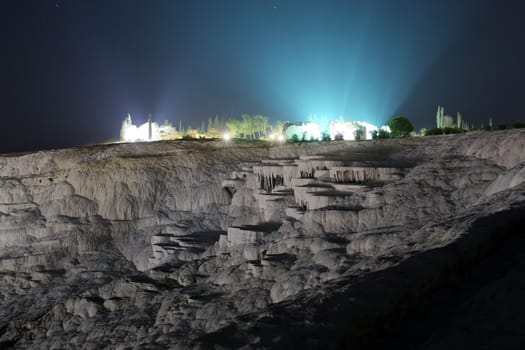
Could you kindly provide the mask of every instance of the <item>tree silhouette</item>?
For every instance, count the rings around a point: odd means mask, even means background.
[[[392,137],[406,137],[410,135],[410,134],[414,129],[412,124],[409,120],[409,119],[403,116],[399,116],[395,118],[394,118],[389,122],[389,126],[391,130],[391,133]]]

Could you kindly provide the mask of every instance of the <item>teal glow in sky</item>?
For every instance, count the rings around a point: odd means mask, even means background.
[[[228,38],[215,48],[220,57],[231,66],[227,72],[243,86],[240,101],[247,100],[261,101],[253,106],[245,106],[248,112],[269,114],[278,118],[289,120],[300,120],[312,115],[366,120],[379,124],[385,123],[398,109],[403,100],[432,63],[452,41],[468,8],[466,4],[449,4],[437,3],[372,1],[368,2],[330,1],[312,1],[290,2],[283,1],[274,7],[268,6],[271,2],[259,2],[245,7],[244,16],[226,16],[215,23],[217,28],[222,28],[221,38]],[[239,10],[234,8],[225,11],[235,13]],[[259,104],[262,111],[257,110]]]
[[[515,0],[416,0],[154,0],[18,0],[5,3],[1,15],[3,51],[1,68],[4,91],[0,96],[4,114],[10,118],[10,127],[0,130],[0,152],[79,145],[117,138],[121,121],[130,112],[137,124],[145,122],[150,112],[158,123],[168,119],[177,125],[197,127],[212,115],[237,118],[243,113],[268,115],[272,120],[303,121],[313,114],[328,119],[363,120],[378,125],[399,114],[409,116],[416,128],[433,126],[437,105],[444,105],[447,113],[462,112],[465,119],[478,125],[493,116],[496,124],[523,118],[525,45],[522,2]]]

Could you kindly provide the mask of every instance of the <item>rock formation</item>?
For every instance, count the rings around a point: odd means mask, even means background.
[[[155,142],[138,144],[118,144],[0,156],[0,346],[16,348],[225,348],[264,349],[289,347],[332,348],[356,324],[374,314],[383,312],[416,284],[435,277],[442,267],[472,253],[485,242],[506,237],[479,229],[492,227],[489,218],[525,210],[525,131],[509,130],[495,132],[361,142],[329,142],[275,145],[257,143],[206,141]],[[497,348],[508,339],[505,332],[492,332],[479,347]],[[465,329],[489,329],[489,324],[479,325],[466,316],[453,321],[459,332]],[[431,346],[449,345],[452,338],[429,339]],[[490,299],[498,289],[497,280],[492,289],[479,295]],[[520,313],[513,318],[515,323],[524,321]],[[483,304],[473,294],[472,305]]]

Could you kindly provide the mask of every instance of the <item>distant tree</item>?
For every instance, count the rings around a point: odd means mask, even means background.
[[[261,136],[266,137],[270,128],[269,118],[266,116],[260,116],[261,128]]]
[[[335,135],[334,138],[335,141],[340,141],[344,140],[344,138],[343,134],[339,133]]]
[[[425,134],[425,136],[439,135],[443,135],[444,133],[442,129],[440,128],[432,128],[434,129],[427,130]]]
[[[250,118],[252,118],[252,126],[254,134],[256,138],[261,138],[264,133],[265,135],[265,130],[268,118],[261,115],[254,115]]]
[[[493,128],[489,125],[486,125],[484,128],[485,131],[491,131],[492,129]]]
[[[302,142],[306,141],[306,138],[307,134],[308,133],[304,132],[302,134],[301,140]]]
[[[220,133],[227,129],[228,129],[232,137],[241,137],[254,139],[258,138],[267,137],[268,132],[272,129],[267,116],[259,115],[242,114],[240,119],[234,119],[222,120],[220,117],[216,116],[214,121],[210,118],[208,122],[209,126],[209,130],[208,133]],[[276,126],[280,128],[278,134],[282,134],[282,122],[278,121]],[[218,124],[220,128],[216,128]]]
[[[212,128],[207,132],[207,136],[211,138],[219,138],[221,137],[221,133],[218,129]]]
[[[203,119],[201,123],[200,133],[205,133],[206,131],[205,125],[205,121]]]
[[[213,128],[219,131],[220,129],[220,119],[218,115],[216,113],[215,118],[213,122]]]
[[[186,131],[185,135],[187,135],[191,137],[192,138],[198,138],[198,133],[199,135],[198,129],[192,129],[190,125]]]
[[[213,121],[211,117],[209,117],[207,127],[207,132],[208,132],[212,131],[210,130],[213,129]]]
[[[374,140],[390,138],[390,133],[387,131],[383,129],[378,129],[380,130],[376,130],[372,131],[372,139]]]
[[[523,121],[517,121],[513,122],[512,126],[514,127],[512,128],[525,128],[525,122]]]
[[[413,126],[409,119],[403,116],[399,116],[395,118],[394,118],[389,122],[389,126],[391,130],[391,133],[392,137],[407,137],[411,134],[409,133],[414,130]]]
[[[274,122],[274,123],[271,127],[273,133],[280,134],[283,132],[283,129],[285,122],[278,120]]]
[[[246,138],[247,137],[249,136],[253,139],[255,138],[254,123],[253,117],[251,115],[247,114],[242,114],[241,118],[242,118],[241,122],[241,126],[242,132]]]
[[[241,129],[240,128],[241,124],[239,120],[233,119],[228,119],[226,122],[226,127],[228,130],[232,138],[233,137],[239,137],[241,133],[240,131]]]
[[[357,129],[356,129],[354,133],[354,139],[357,141],[366,139],[365,130],[361,128]]]
[[[507,127],[507,125],[503,123],[499,123],[501,124],[497,124],[496,128],[498,129],[496,130],[505,130]]]
[[[293,134],[291,137],[290,141],[293,142],[299,142],[299,136],[297,134]]]
[[[379,139],[383,139],[390,138],[391,136],[391,134],[387,131],[383,129],[379,129],[378,136]]]
[[[322,137],[322,141],[331,141],[331,138],[329,133],[325,132],[323,132]]]
[[[258,115],[253,115],[252,118],[252,125],[254,136],[254,138],[259,138],[261,133],[262,125],[262,116]]]

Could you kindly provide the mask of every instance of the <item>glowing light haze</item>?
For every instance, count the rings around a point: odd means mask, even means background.
[[[134,125],[130,113],[122,123],[120,131],[120,141],[127,142],[132,142],[155,141],[163,139],[165,137],[172,137],[176,134],[176,130],[169,124],[165,124],[160,126],[155,122],[151,122],[144,123],[139,126]]]
[[[239,118],[242,113],[267,115],[271,120],[308,121],[310,115],[325,116],[325,123],[341,118],[383,125],[392,117],[401,114],[411,119],[416,129],[432,126],[437,105],[442,105],[454,115],[459,110],[466,119],[478,125],[493,115],[495,123],[523,118],[522,103],[525,98],[522,86],[525,76],[524,21],[521,1],[467,0],[369,0],[223,0],[155,0],[20,0],[3,3],[1,19],[3,89],[1,104],[5,118],[9,118],[9,127],[0,129],[0,152],[75,145],[117,139],[122,119],[130,112],[137,124],[145,123],[150,112],[156,121],[170,120],[176,126],[199,128],[201,121],[215,116]]]

